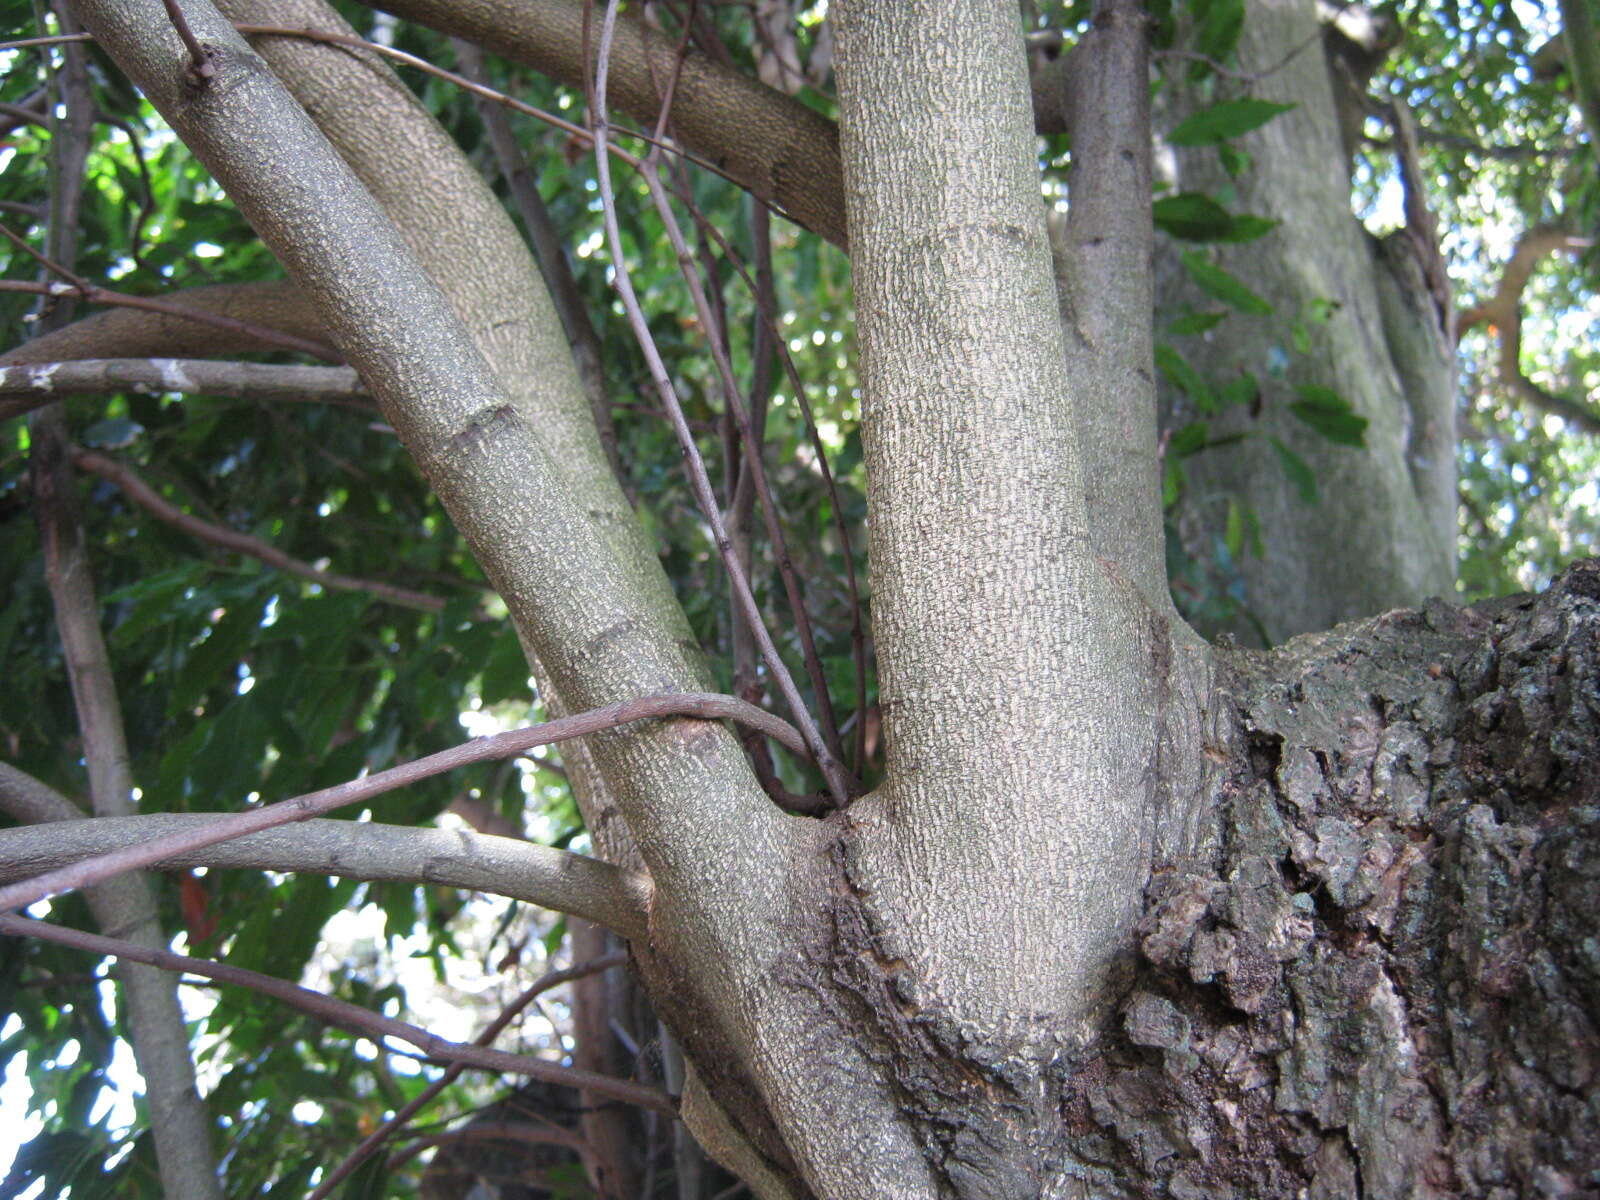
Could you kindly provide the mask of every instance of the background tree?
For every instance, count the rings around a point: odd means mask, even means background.
[[[153,1191],[152,1147],[101,1111],[118,1009],[95,998],[83,948],[251,985],[297,1007],[224,986],[204,1014],[200,1070],[231,1190],[465,1188],[441,1155],[420,1185],[407,1151],[331,1168],[383,1118],[432,1092],[439,1070],[354,1048],[337,1027],[537,1082],[434,1142],[495,1145],[494,1163],[559,1189],[708,1195],[724,1183],[666,1119],[675,1108],[714,1157],[760,1195],[1561,1194],[1595,1171],[1593,1008],[1594,576],[1577,568],[1539,601],[1389,615],[1263,656],[1209,648],[1181,618],[1270,640],[1449,587],[1452,297],[1428,205],[1439,207],[1502,343],[1473,351],[1477,451],[1464,456],[1473,580],[1539,582],[1593,532],[1585,386],[1575,316],[1547,344],[1522,336],[1524,313],[1578,311],[1584,264],[1563,258],[1543,300],[1510,245],[1583,253],[1595,195],[1582,55],[1539,54],[1516,9],[1372,20],[1295,5],[1024,11],[997,5],[663,11],[648,22],[564,3],[397,3],[404,24],[344,9],[373,34],[574,119],[550,144],[431,73],[411,93],[323,3],[184,5],[191,46],[157,5],[86,3],[91,87],[70,88],[66,46],[7,75],[13,139],[4,200],[51,263],[12,254],[13,287],[99,300],[97,279],[163,296],[66,324],[11,351],[6,381],[22,410],[50,388],[112,396],[14,426],[13,501],[41,521],[9,520],[4,809],[23,823],[0,843],[12,879],[164,834],[126,859],[183,870],[162,919],[220,967],[34,924],[9,960],[11,1049],[27,1056],[39,1129],[11,1182]],[[523,1025],[544,1059],[467,1045],[381,955],[318,955],[357,899],[447,977],[473,949],[507,978],[557,952],[565,927],[513,916],[487,934],[461,888],[514,897],[611,927],[670,1032],[627,987],[606,934],[578,925],[570,1069],[561,1015]],[[605,708],[597,719],[476,748],[479,763],[581,732],[519,767],[380,770],[459,741],[459,712],[520,718],[532,669],[542,718]],[[367,774],[330,798],[367,804],[371,821],[317,822],[216,844],[207,814]],[[153,1043],[133,1012],[166,1191],[210,1152],[159,1116]],[[81,565],[36,548],[88,545],[112,653],[93,660]],[[0,891],[11,907],[104,877],[89,864]],[[1379,245],[1344,207],[1352,169],[1357,193],[1405,222]],[[1408,23],[1407,87],[1364,97]],[[1502,47],[1511,93],[1457,51],[1468,41]],[[480,831],[535,835],[554,846],[420,828],[448,809]],[[65,822],[76,792],[105,814],[130,793],[121,758],[141,815]],[[784,712],[797,731],[729,702],[684,697],[717,689]],[[1156,47],[1156,128],[1178,152],[1151,164],[1150,44]],[[869,560],[876,675],[866,677],[861,599]],[[49,901],[53,926],[90,925],[74,892]],[[82,218],[63,216],[76,153],[88,178]],[[499,176],[539,264],[473,161]],[[616,136],[643,162],[586,153]],[[109,713],[129,728],[125,754],[102,734]],[[355,367],[289,367],[286,350]],[[92,503],[72,514],[69,461]],[[769,644],[755,612],[784,615]]]

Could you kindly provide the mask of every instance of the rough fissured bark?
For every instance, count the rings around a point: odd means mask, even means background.
[[[1549,592],[1461,609],[1435,604],[1298,639],[1272,655],[1237,654],[1223,687],[1232,693],[1231,772],[1201,854],[1157,869],[1141,924],[1138,979],[1093,1053],[1079,1060],[1062,1091],[1066,1170],[1093,1196],[1258,1197],[1591,1196],[1600,1176],[1600,1035],[1600,861],[1595,854],[1600,808],[1600,561],[1576,565]]]
[[[1600,858],[1600,560],[1574,566],[1551,591],[1459,609],[1435,603],[1300,638],[1272,654],[1235,652],[1220,672],[1209,757],[1226,764],[1188,855],[1156,866],[1129,959],[1104,984],[1117,1003],[1096,1038],[1041,1072],[1020,1072],[935,1008],[924,1010],[903,964],[870,955],[878,940],[846,896],[837,907],[835,980],[854,1001],[849,1023],[888,1076],[948,1196],[1173,1197],[1200,1199],[1591,1196],[1600,1172],[1600,1032]]]

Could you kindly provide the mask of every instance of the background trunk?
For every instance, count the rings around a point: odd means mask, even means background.
[[[1261,385],[1258,403],[1234,408],[1213,424],[1215,434],[1248,433],[1248,438],[1186,459],[1190,491],[1184,502],[1183,536],[1190,552],[1205,562],[1217,557],[1231,497],[1249,507],[1259,520],[1265,554],[1238,562],[1246,605],[1272,641],[1438,595],[1454,595],[1456,516],[1454,351],[1420,270],[1415,241],[1407,230],[1379,242],[1351,214],[1347,152],[1342,143],[1332,70],[1321,46],[1314,5],[1297,0],[1258,0],[1247,7],[1238,60],[1248,72],[1283,64],[1250,87],[1249,95],[1296,106],[1232,144],[1249,154],[1250,163],[1235,179],[1226,175],[1211,147],[1180,152],[1175,161],[1178,189],[1237,196],[1230,209],[1279,219],[1276,230],[1250,243],[1220,247],[1215,260],[1274,306],[1270,317],[1234,313],[1208,333],[1167,339],[1214,386],[1250,372]],[[1297,420],[1287,409],[1303,384],[1332,388],[1368,420],[1365,450],[1336,445]],[[1195,288],[1177,257],[1181,246],[1162,238],[1157,261],[1158,331],[1185,305],[1213,311],[1224,307]],[[1225,95],[1211,78],[1203,91],[1175,67],[1169,116],[1174,120]],[[1268,437],[1279,438],[1304,460],[1316,475],[1320,500],[1307,503],[1287,476]],[[1169,404],[1168,420],[1183,424],[1194,415]]]

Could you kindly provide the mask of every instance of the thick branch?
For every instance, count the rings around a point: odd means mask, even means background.
[[[1166,580],[1151,320],[1153,306],[1149,76],[1146,18],[1141,11],[1108,4],[1070,57],[1077,65],[1065,82],[1067,115],[1075,130],[1070,183],[1071,206],[1055,259],[1070,374],[1097,399],[1077,407],[1085,461],[1096,464],[1083,478],[1097,553],[1118,565],[1155,609],[1166,610],[1171,603]]]
[[[180,393],[276,402],[287,401],[352,402],[375,412],[357,374],[350,368],[151,358],[94,358],[71,361],[35,361],[26,366],[0,366],[0,420],[21,415],[54,400],[80,395],[105,395],[129,392],[148,394]]]
[[[664,691],[699,691],[702,677],[677,628],[660,617],[641,580],[628,572],[538,440],[539,435],[385,214],[261,60],[206,0],[186,2],[185,13],[219,60],[217,81],[196,95],[183,83],[181,46],[139,0],[92,0],[84,6],[85,22],[209,169],[313,302],[339,348],[359,372],[453,518],[566,702],[585,710]],[[768,896],[779,883],[773,848],[788,828],[756,786],[731,735],[705,727],[665,723],[628,736],[596,740],[610,779],[626,790],[626,816],[658,884],[703,889],[726,890],[728,904],[748,911],[752,875],[765,875]],[[718,843],[743,866],[734,876],[706,877],[696,857]],[[610,479],[579,387],[574,411],[586,425],[598,470]],[[558,327],[550,320],[560,359],[571,363]],[[522,340],[537,331],[512,327],[493,332]]]
[[[806,752],[798,732],[777,717],[731,697],[702,694],[665,694],[640,698],[543,724],[478,739],[402,765],[260,808],[212,817],[202,829],[156,837],[138,846],[126,846],[70,867],[59,868],[0,890],[0,911],[16,909],[58,893],[94,884],[122,872],[160,863],[177,853],[194,851],[251,833],[309,819],[466,765],[518,756],[529,749],[595,733],[637,721],[673,716],[692,716],[707,720],[732,719],[775,735],[799,755]]]
[[[542,198],[533,171],[513,131],[506,107],[480,95],[475,104],[494,152],[496,163],[524,226],[544,280],[568,340],[572,355],[591,407],[598,436],[611,469],[626,492],[629,484],[620,456],[599,339],[568,258],[567,249]],[[465,76],[481,83],[486,82],[483,51],[474,43],[458,39],[454,41],[459,65]]]
[[[446,605],[443,599],[377,580],[362,579],[326,571],[286,554],[261,539],[200,519],[168,502],[127,466],[98,452],[76,448],[71,453],[73,464],[114,484],[135,504],[170,525],[206,543],[256,559],[278,569],[332,589],[367,592],[388,602],[426,612],[441,612]]]
[[[862,429],[871,511],[869,552],[888,769],[885,786],[852,807],[851,873],[875,928],[891,930],[893,955],[960,1019],[1020,1032],[1028,1013],[1081,1014],[1106,963],[1124,942],[1143,885],[1144,828],[1154,801],[1156,715],[1170,702],[1151,682],[1176,656],[1179,632],[1121,564],[1104,559],[1086,502],[1085,471],[1108,468],[1085,454],[1086,407],[1116,403],[1107,388],[1138,386],[1144,352],[1116,322],[1150,323],[1133,299],[1147,287],[1148,260],[1103,246],[1074,247],[1082,271],[1109,274],[1110,297],[1086,297],[1077,332],[1090,371],[1071,371],[1046,234],[1022,40],[1007,4],[924,5],[913,0],[857,0],[835,6],[841,121],[861,357]],[[1138,162],[1147,148],[1141,8],[1132,0],[1097,3],[1093,23],[1107,73],[1097,112],[1102,163],[1129,193],[1147,194]],[[1029,895],[1029,926],[996,939],[991,913],[1002,896]],[[1084,217],[1116,230],[1109,192]],[[1155,487],[1152,472],[1127,478],[1129,488]]]
[[[453,1042],[409,1024],[268,975],[224,964],[189,957],[16,916],[0,916],[0,934],[39,938],[78,949],[246,987],[286,1002],[321,1020],[379,1041],[391,1037],[414,1046],[431,1059],[520,1075],[602,1094],[610,1098],[673,1116],[677,1115],[674,1099],[656,1089],[555,1064],[542,1059]]]
[[[712,162],[755,195],[840,247],[846,242],[836,128],[832,123],[796,100],[691,50],[679,71],[674,40],[651,29],[636,17],[619,22],[610,88],[611,104],[643,124],[653,124],[660,110],[660,87],[677,73],[672,120],[675,133],[691,151]],[[478,44],[495,53],[531,67],[568,86],[581,86],[585,76],[584,0],[382,0],[374,6]]]
[[[324,328],[302,293],[286,280],[262,283],[213,285],[176,292],[163,297],[161,309],[119,307],[96,313],[0,355],[0,365],[47,363],[68,360],[122,357],[154,357],[196,358],[280,350],[281,344],[254,336],[248,330],[257,325],[312,342],[327,343]],[[234,322],[225,328],[206,319],[215,315]]]
[[[139,310],[209,326],[238,340],[233,343],[237,349],[243,341],[253,341],[266,350],[289,350],[337,362],[337,357],[322,343],[215,313],[196,311],[186,313],[178,306],[163,298],[131,295],[104,288],[82,279],[75,278],[69,282],[37,282],[0,280],[0,291],[33,293],[56,297],[75,297],[90,303]],[[4,362],[28,361],[14,352],[5,356]]]
[[[1547,255],[1559,250],[1576,251],[1589,247],[1592,241],[1549,226],[1538,226],[1522,237],[1503,271],[1493,297],[1461,313],[1457,328],[1458,335],[1485,323],[1499,336],[1498,372],[1502,385],[1518,398],[1589,433],[1600,433],[1600,411],[1572,398],[1555,394],[1541,387],[1526,374],[1521,365],[1522,320],[1521,297],[1539,262]]]
[[[631,940],[643,936],[651,888],[648,877],[590,858],[517,839],[481,834],[324,819],[254,833],[225,842],[173,854],[150,864],[157,869],[204,867],[321,874],[368,881],[394,881],[455,887],[503,896],[600,923]],[[167,814],[81,820],[0,830],[0,882],[10,882],[68,866],[115,848],[203,831],[216,820],[215,814]],[[0,763],[0,808],[23,820],[63,822],[82,815],[69,806],[66,810],[29,807],[30,777]]]
[[[1457,332],[1462,333],[1480,324],[1504,325],[1509,314],[1519,309],[1522,294],[1540,262],[1545,256],[1558,250],[1578,251],[1589,247],[1592,241],[1553,226],[1541,225],[1530,230],[1519,240],[1509,260],[1503,269],[1494,294],[1491,298],[1463,311],[1458,319]]]

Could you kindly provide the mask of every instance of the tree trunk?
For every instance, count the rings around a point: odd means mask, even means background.
[[[1159,864],[1147,894],[1133,984],[1094,1046],[1074,1061],[1062,1088],[1065,1195],[1207,1197],[1511,1197],[1592,1195],[1599,1168],[1600,873],[1594,856],[1600,779],[1600,561],[1578,564],[1546,593],[1457,609],[1437,603],[1298,639],[1271,654],[1235,653],[1220,670],[1227,702],[1215,730],[1229,764],[1189,857]]]
[[[842,154],[862,349],[863,439],[871,484],[873,597],[888,762],[884,785],[822,821],[789,816],[768,803],[733,737],[712,722],[669,719],[588,738],[586,763],[616,825],[595,840],[650,871],[649,931],[631,949],[689,1064],[683,1115],[708,1149],[766,1197],[1370,1196],[1576,1192],[1600,1166],[1593,1133],[1595,876],[1579,849],[1595,796],[1597,574],[1589,566],[1537,601],[1393,614],[1260,655],[1212,652],[1170,611],[1155,550],[1147,331],[1129,313],[1149,311],[1144,246],[1116,231],[1116,195],[1146,180],[1144,13],[1127,0],[1103,3],[1081,50],[1103,69],[1080,74],[1106,123],[1081,137],[1063,323],[1038,191],[1024,59],[1011,4],[857,0],[837,5]],[[89,23],[280,255],[446,505],[561,698],[576,708],[700,684],[703,667],[641,552],[592,431],[571,425],[588,407],[575,381],[529,397],[530,370],[504,371],[514,348],[472,332],[494,309],[435,286],[373,198],[207,0],[185,0],[218,74],[207,87],[187,80],[177,37],[143,0],[93,0]],[[1325,361],[1360,360],[1342,388],[1372,424],[1373,454],[1328,461],[1323,488],[1372,491],[1386,527],[1418,520],[1410,554],[1344,564],[1373,604],[1416,594],[1440,560],[1390,369],[1360,347],[1382,327],[1381,295],[1348,219],[1320,278],[1307,243],[1284,240],[1281,309],[1330,293],[1354,314]],[[518,306],[541,343],[563,351],[553,317],[532,297]],[[575,466],[533,417],[546,405],[573,435]],[[1133,488],[1110,523],[1097,522],[1095,495]],[[1282,628],[1317,619],[1303,602]]]

